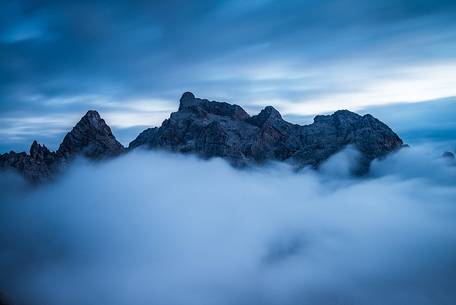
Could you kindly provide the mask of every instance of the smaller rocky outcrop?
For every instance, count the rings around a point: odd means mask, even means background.
[[[130,142],[128,147],[129,149],[133,149],[142,145],[152,140],[155,136],[158,130],[157,126],[153,128],[149,128],[143,131],[131,142]]]
[[[55,153],[50,151],[43,145],[38,144],[35,140],[31,146],[29,153],[23,152],[18,153],[11,151],[11,152],[0,155],[0,168],[6,170],[13,170],[18,172],[27,180],[36,183],[38,183],[50,180],[53,175],[57,172],[58,164]]]
[[[450,160],[455,160],[455,156],[452,152],[448,151],[447,151],[442,154],[442,158],[444,158]]]
[[[449,151],[447,151],[443,153],[441,157],[445,162],[447,165],[452,166],[456,166],[456,159],[454,153]]]

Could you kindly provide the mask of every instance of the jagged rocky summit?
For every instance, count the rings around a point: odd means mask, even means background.
[[[286,161],[298,167],[311,166],[317,168],[322,162],[349,145],[361,152],[358,170],[359,174],[367,170],[370,162],[402,147],[403,141],[388,126],[370,115],[361,116],[347,110],[340,110],[331,115],[320,115],[315,117],[312,124],[302,126],[285,121],[277,110],[270,106],[263,109],[258,115],[250,116],[241,106],[197,98],[191,92],[186,92],[181,97],[178,111],[171,114],[170,118],[165,120],[160,127],[146,129],[125,149],[115,138],[109,127],[96,111],[89,111],[65,137],[58,150],[52,153],[44,146],[33,141],[29,154],[10,152],[0,156],[0,168],[16,170],[29,180],[35,182],[42,182],[50,179],[78,155],[93,160],[98,160],[117,156],[123,153],[137,148],[160,149],[183,153],[191,153],[206,158],[219,157],[225,159],[235,166],[244,166],[252,164],[259,164],[269,161]]]
[[[110,128],[100,116],[97,111],[90,110],[86,113],[70,132],[67,133],[57,151],[52,152],[45,146],[39,144],[35,141],[32,143],[29,154],[24,152],[18,153],[11,151],[0,156],[0,168],[4,170],[12,169],[20,173],[29,181],[36,183],[44,182],[50,180],[78,155],[93,160],[99,160],[117,156],[124,152],[124,148],[116,139],[112,133]]]
[[[401,147],[403,143],[399,136],[386,125],[369,114],[362,116],[347,110],[340,110],[331,115],[320,115],[315,117],[313,124],[302,126],[285,121],[277,110],[270,106],[266,107],[257,115],[251,116],[239,106],[196,98],[191,92],[185,92],[181,98],[178,111],[171,114],[170,118],[164,121],[161,127],[147,129],[128,145],[130,150],[138,147],[161,148],[177,152],[194,153],[206,158],[221,157],[228,160],[236,166],[242,166],[254,162],[259,163],[272,160],[289,162],[300,167],[309,166],[318,167],[322,162],[348,145],[352,145],[361,152],[360,166],[358,170],[362,172],[366,170],[371,160],[384,156],[388,153]]]

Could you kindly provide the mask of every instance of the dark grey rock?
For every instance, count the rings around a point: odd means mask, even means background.
[[[347,110],[338,111],[331,115],[316,116],[313,124],[302,126],[286,122],[277,110],[270,106],[262,110],[258,115],[250,116],[239,106],[196,98],[191,92],[185,92],[180,100],[179,110],[171,114],[170,118],[164,121],[161,127],[146,130],[142,133],[129,145],[130,150],[140,146],[151,148],[157,148],[186,153],[194,153],[205,158],[220,157],[227,159],[235,166],[240,166],[272,160],[290,162],[299,167],[308,166],[318,167],[322,162],[348,145],[352,145],[362,153],[360,171],[366,171],[371,160],[382,157],[389,153],[402,147],[403,142],[388,126],[370,115],[361,116]]]
[[[36,183],[47,181],[54,175],[58,168],[56,156],[54,152],[50,152],[44,145],[41,145],[34,141],[31,146],[29,155],[24,152],[18,153],[11,151],[12,152],[0,155],[0,168],[4,170],[13,170],[18,172],[27,180]]]
[[[451,160],[455,160],[455,156],[452,152],[448,151],[447,151],[442,154],[442,158],[448,159]]]
[[[155,135],[158,130],[157,126],[153,128],[149,128],[143,131],[138,135],[136,139],[129,143],[129,144],[128,148],[131,149],[138,147],[151,140]]]
[[[115,139],[109,127],[96,111],[89,111],[65,137],[57,152],[52,152],[43,145],[41,145],[34,141],[31,146],[29,154],[24,152],[18,153],[11,151],[11,152],[0,155],[0,169],[15,171],[19,173],[27,180],[33,183],[40,183],[52,180],[69,162],[79,155],[87,158],[91,160],[97,160],[109,157],[113,157],[121,154],[124,150],[123,146]]]
[[[71,131],[65,136],[59,148],[56,152],[57,156],[69,159],[79,155],[92,159],[101,159],[109,157],[114,157],[119,155],[124,152],[124,147],[118,142],[112,133],[110,128],[100,116],[97,111],[89,110],[81,119]]]
[[[198,113],[202,115],[209,113],[217,115],[229,117],[233,119],[242,120],[249,118],[249,115],[241,107],[237,105],[233,105],[223,102],[215,102],[197,98],[190,92],[185,92],[182,96],[180,100],[179,111],[185,111]]]
[[[251,116],[237,105],[196,98],[192,93],[186,92],[181,97],[178,111],[171,114],[169,119],[165,120],[160,127],[145,129],[129,146],[129,150],[141,147],[196,154],[204,158],[220,157],[225,159],[235,166],[243,166],[270,161],[283,161],[291,163],[298,167],[309,166],[317,167],[324,161],[350,144],[362,153],[359,169],[359,173],[367,171],[370,162],[402,147],[404,143],[389,127],[370,115],[361,116],[346,110],[340,110],[331,115],[316,116],[312,124],[303,126],[286,122],[277,110],[270,106],[266,107],[257,115]],[[69,133],[65,137],[58,150],[53,152],[34,141],[28,154],[12,152],[0,155],[0,169],[17,171],[30,181],[37,183],[50,180],[78,155],[94,161],[117,156],[125,151],[124,147],[116,140],[110,128],[97,112],[92,110],[87,112]]]

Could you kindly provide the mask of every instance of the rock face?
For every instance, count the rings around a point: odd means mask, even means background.
[[[50,151],[43,145],[41,145],[34,141],[31,146],[29,154],[24,152],[18,153],[11,151],[11,152],[0,155],[0,169],[11,169],[17,171],[24,176],[25,179],[36,183],[48,180],[54,175],[58,168],[58,160],[55,153]]]
[[[124,147],[118,142],[112,133],[110,128],[100,116],[97,111],[90,110],[82,118],[64,138],[59,148],[56,152],[57,156],[65,158],[73,158],[74,156],[81,155],[90,159],[102,159],[108,157],[113,157],[119,155],[124,151]]]
[[[371,160],[381,157],[403,146],[402,140],[386,125],[370,115],[361,116],[346,110],[340,110],[331,115],[316,116],[312,124],[303,126],[290,123],[284,120],[279,112],[271,106],[266,107],[257,115],[251,116],[239,106],[197,98],[191,92],[186,92],[181,97],[178,111],[173,113],[159,128],[148,128],[129,144],[129,150],[140,147],[196,154],[204,158],[220,157],[239,167],[271,161],[285,161],[293,164],[297,167],[312,166],[316,168],[325,160],[350,144],[360,151],[362,156],[360,161],[359,172],[366,172]],[[116,140],[109,127],[96,111],[90,110],[64,138],[58,150],[53,152],[34,141],[28,154],[12,152],[0,155],[0,169],[19,171],[27,180],[37,183],[50,180],[78,155],[93,160],[98,160],[118,156],[125,151],[124,147]]]
[[[322,162],[348,145],[352,145],[362,153],[362,160],[360,160],[360,172],[366,171],[371,160],[382,156],[401,147],[404,142],[386,125],[370,115],[361,116],[352,112],[345,110],[338,111],[331,115],[324,115],[316,116],[313,124],[302,126],[290,123],[282,119],[280,113],[271,106],[264,108],[258,115],[250,116],[239,106],[196,98],[191,92],[185,92],[180,100],[179,110],[171,114],[170,118],[164,121],[161,127],[144,130],[129,146],[129,150],[139,147],[157,148],[186,153],[194,153],[205,158],[220,157],[229,160],[234,166],[243,166],[253,162],[260,163],[271,160],[291,162],[299,167],[309,165],[317,168]]]
[[[29,154],[24,152],[18,153],[11,151],[11,152],[0,155],[0,169],[17,171],[27,180],[33,183],[39,183],[51,180],[62,168],[77,156],[82,156],[92,160],[98,160],[104,158],[113,157],[121,154],[124,150],[123,146],[114,137],[109,127],[96,111],[88,111],[87,113],[65,137],[57,152],[52,152],[43,145],[41,145],[34,141],[31,146]]]
[[[129,143],[129,148],[132,149],[140,146],[143,145],[153,138],[158,129],[159,128],[155,127],[153,128],[149,128],[141,132],[133,141]]]

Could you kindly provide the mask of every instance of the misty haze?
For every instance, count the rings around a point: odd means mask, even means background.
[[[144,1],[0,1],[0,305],[405,305],[456,305],[456,9],[455,1],[373,0],[316,1],[276,0],[244,1],[236,0]]]
[[[403,151],[373,165],[372,174],[363,178],[350,178],[348,170],[353,154],[345,150],[324,164],[321,174],[309,169],[296,174],[288,166],[277,164],[246,171],[234,169],[222,160],[202,161],[195,158],[164,153],[138,152],[97,166],[80,160],[59,182],[28,191],[27,186],[9,177],[3,177],[1,216],[1,285],[20,304],[345,304],[451,304],[455,298],[456,262],[456,206],[456,170],[424,148]]]

